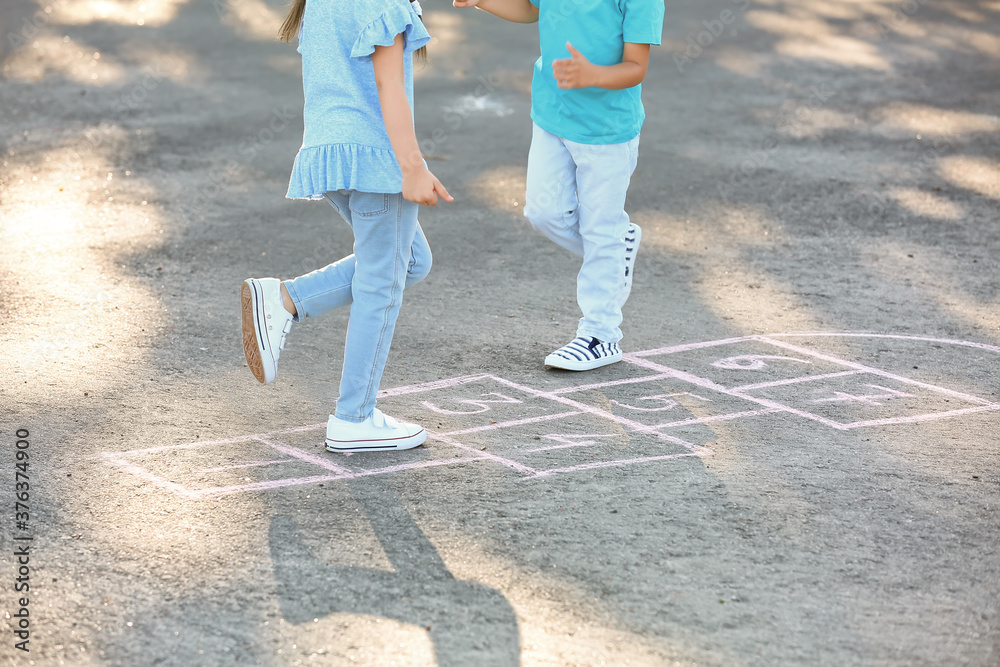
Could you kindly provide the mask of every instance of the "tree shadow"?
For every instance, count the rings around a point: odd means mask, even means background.
[[[321,560],[308,545],[299,525],[290,516],[275,516],[270,524],[269,537],[275,579],[278,584],[278,600],[284,619],[292,624],[304,624],[316,618],[336,613],[363,614],[400,621],[426,629],[433,644],[437,665],[520,665],[520,643],[518,621],[513,609],[501,592],[479,583],[459,580],[454,577],[431,542],[385,482],[365,480],[352,484],[354,493],[392,566],[392,570],[346,566]],[[334,534],[349,535],[347,530]]]

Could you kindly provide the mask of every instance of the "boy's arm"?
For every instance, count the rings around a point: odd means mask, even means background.
[[[595,87],[614,90],[630,88],[641,83],[647,74],[650,50],[650,44],[625,43],[622,62],[612,66],[602,66],[593,64],[567,41],[567,48],[573,57],[553,61],[553,74],[559,87],[564,89],[590,87]]]
[[[453,7],[462,8],[476,7],[508,21],[520,23],[533,23],[538,21],[539,9],[529,0],[453,0]]]

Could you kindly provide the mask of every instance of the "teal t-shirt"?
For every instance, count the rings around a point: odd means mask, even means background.
[[[568,41],[591,62],[598,65],[613,65],[621,63],[625,43],[660,45],[664,14],[664,0],[530,0],[539,10],[539,25],[541,56],[535,64],[532,85],[532,120],[543,129],[559,137],[585,144],[610,144],[627,142],[639,134],[645,116],[641,98],[641,85],[621,90],[609,90],[593,87],[566,90],[558,88],[552,69],[552,61],[571,57],[566,47]]]

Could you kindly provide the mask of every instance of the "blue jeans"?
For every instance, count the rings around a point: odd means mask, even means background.
[[[429,273],[432,262],[431,251],[417,219],[419,205],[404,199],[401,194],[369,193],[342,190],[326,192],[326,198],[352,228],[354,235],[354,253],[330,265],[284,283],[298,312],[297,319],[317,316],[339,307],[351,305],[339,396],[335,416],[346,421],[359,423],[371,416],[392,338],[405,287],[422,280]]]
[[[628,142],[604,145],[582,144],[558,137],[534,124],[528,161],[526,202],[523,213],[534,227],[556,243],[581,257],[583,262],[577,278],[577,300],[583,315],[578,324],[577,336],[594,337],[606,342],[621,341],[622,301],[625,279],[625,237],[630,220],[624,209],[626,195],[637,161],[639,136]]]

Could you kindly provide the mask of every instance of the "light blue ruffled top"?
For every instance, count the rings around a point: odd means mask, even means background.
[[[406,94],[413,109],[413,80],[412,53],[431,39],[409,0],[307,0],[299,38],[305,102],[303,142],[294,163],[286,196],[293,199],[320,199],[326,191],[345,189],[379,193],[397,193],[402,191],[401,173],[384,126],[371,59],[375,46],[391,46],[398,34],[403,33],[405,46],[404,65]]]

